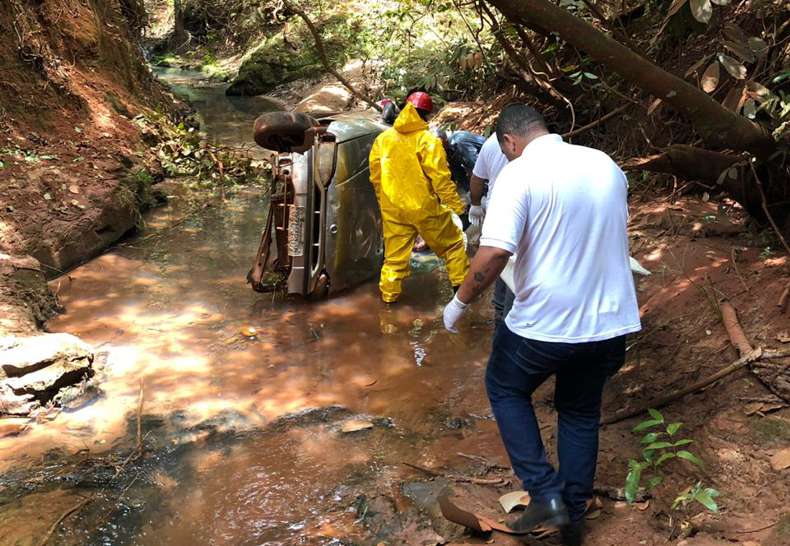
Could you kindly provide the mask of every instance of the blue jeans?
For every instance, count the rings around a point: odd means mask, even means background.
[[[499,277],[496,278],[492,301],[494,309],[494,322],[496,329],[502,324],[513,305],[515,297],[514,293],[510,290],[505,282]]]
[[[598,434],[603,383],[623,365],[625,354],[625,335],[605,341],[570,344],[537,341],[519,337],[502,324],[496,332],[486,374],[486,389],[505,446],[515,473],[533,499],[540,501],[553,496],[562,496],[573,522],[583,518],[587,502],[592,496],[598,449]],[[532,394],[550,375],[556,375],[554,405],[558,413],[557,443],[559,463],[558,472],[548,461],[531,401]]]

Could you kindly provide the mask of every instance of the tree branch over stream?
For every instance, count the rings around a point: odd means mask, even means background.
[[[694,126],[708,144],[714,147],[748,151],[759,157],[766,157],[776,149],[776,143],[767,131],[752,121],[722,106],[707,94],[680,78],[664,70],[628,47],[597,30],[593,26],[546,0],[486,0],[500,11],[515,25],[522,24],[536,30],[556,32],[563,40],[581,49],[616,73],[655,96],[665,101],[691,120]]]
[[[373,108],[380,112],[382,109],[374,100],[356,90],[352,84],[333,67],[329,59],[322,39],[320,33],[312,21],[305,12],[288,0],[282,0],[285,6],[304,21],[310,32],[313,37],[318,55],[326,70],[336,78],[340,83],[346,87],[353,96],[366,103]]]

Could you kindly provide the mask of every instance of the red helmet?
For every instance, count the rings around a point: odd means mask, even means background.
[[[413,93],[408,97],[406,102],[414,105],[418,109],[423,110],[428,112],[432,112],[433,108],[432,100],[429,94],[421,91],[418,91]]]

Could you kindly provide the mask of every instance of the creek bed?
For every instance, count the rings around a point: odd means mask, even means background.
[[[456,445],[470,441],[464,429],[481,425],[484,437],[495,439],[481,382],[491,334],[489,303],[475,305],[464,335],[451,336],[442,329],[440,312],[452,295],[442,266],[421,260],[419,270],[406,283],[401,304],[389,309],[379,302],[375,281],[318,304],[253,292],[244,281],[259,241],[268,197],[258,188],[240,188],[223,199],[174,190],[168,205],[147,214],[141,233],[52,283],[67,311],[47,324],[50,331],[73,333],[102,351],[97,376],[102,393],[16,440],[1,444],[4,471],[0,484],[0,537],[37,506],[38,535],[82,494],[96,497],[59,529],[54,544],[331,544],[363,534],[355,511],[359,496],[387,493],[398,483],[403,460],[436,465],[453,457]],[[208,137],[226,145],[250,147],[253,119],[272,104],[263,99],[227,99],[221,86],[197,84],[196,75],[169,71],[162,75],[194,102]],[[143,456],[117,471],[125,455],[135,446],[137,406],[142,394]],[[294,422],[287,416],[339,406],[343,408],[331,418]],[[339,431],[345,418],[386,422],[348,434]],[[76,464],[87,477],[69,480],[57,477]]]

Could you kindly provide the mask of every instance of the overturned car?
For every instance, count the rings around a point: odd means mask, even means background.
[[[262,147],[275,152],[273,160],[273,184],[267,219],[253,266],[246,278],[253,289],[260,292],[284,291],[310,298],[320,298],[376,277],[383,258],[383,244],[379,206],[369,178],[368,156],[375,138],[387,127],[378,123],[372,115],[353,113],[317,119],[301,113],[272,112],[263,115],[255,121],[255,140]]]

